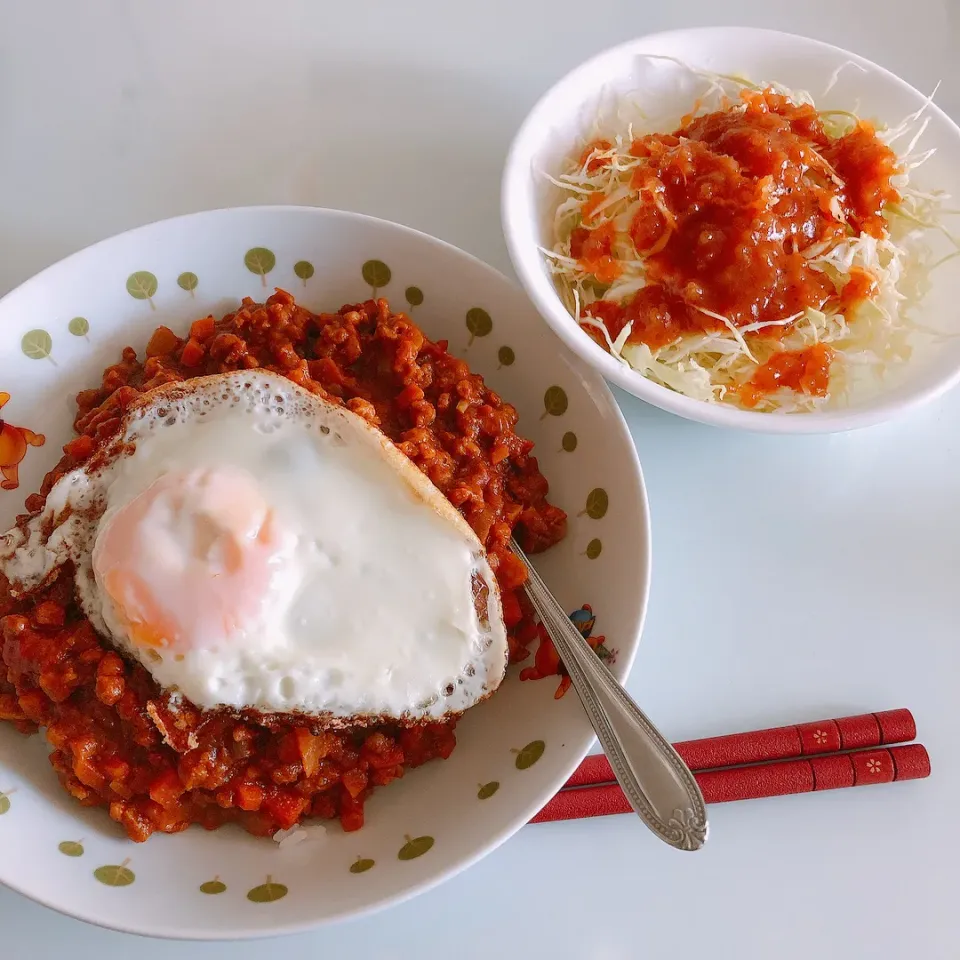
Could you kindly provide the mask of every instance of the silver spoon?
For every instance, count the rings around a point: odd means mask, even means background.
[[[623,791],[634,810],[651,830],[665,842],[680,850],[697,850],[705,844],[708,828],[704,800],[695,779],[673,747],[659,732],[603,664],[574,625],[516,542],[511,540],[511,548],[527,567],[529,575],[525,590],[560,656]]]

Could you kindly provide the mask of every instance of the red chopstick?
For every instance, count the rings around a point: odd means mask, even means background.
[[[913,739],[917,728],[908,710],[897,710],[772,729],[676,744],[677,750],[693,771],[708,804],[929,777],[930,759],[923,745],[882,746]],[[586,758],[561,791],[530,822],[538,822],[599,816],[632,811],[604,756],[593,756]]]
[[[857,749],[908,742],[916,738],[916,724],[909,710],[901,708],[889,711],[766,729],[678,743],[673,745],[692,772]],[[565,788],[615,782],[615,777],[605,755],[587,757],[565,784]]]

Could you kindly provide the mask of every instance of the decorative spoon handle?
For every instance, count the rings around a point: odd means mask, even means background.
[[[672,746],[659,732],[594,653],[515,541],[511,541],[512,549],[527,566],[529,577],[525,589],[566,668],[620,785],[633,808],[650,829],[667,843],[681,850],[697,850],[705,843],[708,830],[706,812],[702,794],[691,773]]]

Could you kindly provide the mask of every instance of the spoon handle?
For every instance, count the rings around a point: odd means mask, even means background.
[[[620,785],[633,808],[650,829],[667,843],[681,850],[697,850],[705,843],[708,830],[706,812],[702,794],[691,773],[672,746],[659,732],[603,664],[574,625],[516,542],[512,541],[510,546],[527,567],[529,574],[526,591],[567,670]]]

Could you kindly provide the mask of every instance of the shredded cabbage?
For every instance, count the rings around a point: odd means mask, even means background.
[[[825,344],[835,351],[827,397],[815,397],[784,389],[763,397],[754,409],[767,412],[805,412],[847,400],[852,371],[867,369],[881,378],[888,367],[910,357],[913,335],[921,329],[910,313],[923,297],[931,270],[960,253],[960,242],[941,224],[946,194],[920,192],[910,187],[909,174],[935,151],[916,151],[929,120],[923,116],[934,95],[895,128],[877,127],[877,137],[889,146],[909,135],[907,145],[898,155],[902,172],[891,181],[903,200],[884,209],[887,232],[881,240],[865,234],[805,251],[812,266],[828,275],[840,290],[856,269],[868,272],[875,281],[875,294],[844,314],[811,309],[776,320],[737,328],[726,316],[708,313],[726,326],[721,332],[684,336],[659,349],[629,342],[629,324],[614,341],[603,324],[583,312],[590,305],[601,299],[623,304],[646,285],[645,259],[634,248],[628,228],[640,205],[657,201],[630,187],[631,173],[646,160],[630,155],[630,143],[642,133],[623,114],[628,102],[618,103],[616,129],[596,128],[580,150],[602,138],[612,146],[571,158],[562,174],[548,178],[567,195],[555,208],[553,249],[541,248],[564,303],[577,323],[596,331],[614,357],[653,381],[694,399],[742,405],[737,392],[774,353]],[[603,196],[591,210],[591,228],[612,222],[615,232],[611,251],[623,272],[610,286],[602,284],[571,255],[571,234],[581,223],[581,204],[598,193]],[[743,78],[692,71],[707,83],[706,92],[698,98],[693,117],[722,108],[745,109],[734,104],[740,91],[772,89],[799,104],[815,104],[806,91],[791,91],[776,83],[757,84]],[[829,137],[841,137],[858,123],[856,111],[836,110],[819,112]],[[923,235],[939,230],[951,243],[951,252],[934,262]],[[754,335],[771,326],[789,327],[787,334],[775,340]],[[836,83],[840,69],[828,80],[827,91]],[[836,178],[824,160],[824,171]]]

